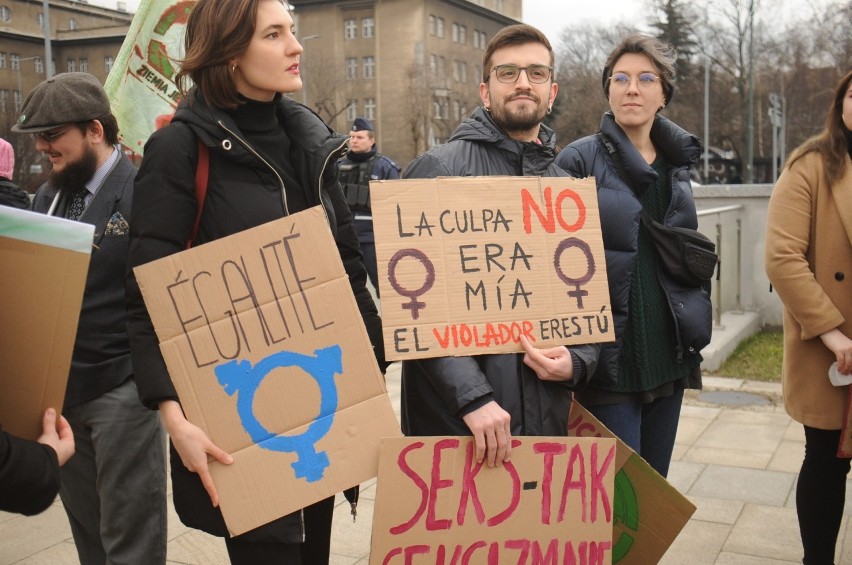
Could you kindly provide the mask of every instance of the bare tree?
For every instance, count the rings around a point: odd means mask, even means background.
[[[309,98],[303,101],[308,106],[314,109],[327,123],[331,123],[339,116],[345,112],[351,100],[360,94],[357,80],[347,79],[345,66],[339,59],[319,54],[312,55],[306,66],[304,90],[304,95]]]

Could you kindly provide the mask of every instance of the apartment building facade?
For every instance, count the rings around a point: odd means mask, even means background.
[[[355,116],[365,117],[373,122],[379,149],[403,167],[413,158],[435,144],[444,142],[462,119],[480,104],[479,85],[482,80],[482,58],[488,41],[501,27],[520,22],[523,0],[294,0],[294,16],[298,36],[305,49],[302,62],[304,90],[293,97],[312,107],[338,131],[347,132]]]

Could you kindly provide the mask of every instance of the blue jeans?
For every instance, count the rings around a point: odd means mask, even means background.
[[[677,390],[670,396],[657,398],[652,403],[630,402],[590,406],[585,407],[611,431],[640,455],[663,477],[667,476],[672,455],[683,397],[683,390]]]
[[[158,412],[149,410],[140,403],[134,379],[130,378],[121,385],[95,399],[67,409],[63,413],[73,428],[76,447],[75,455],[61,469],[60,495],[67,513],[81,563],[114,565],[161,564],[166,563],[167,520],[165,437],[160,425]]]

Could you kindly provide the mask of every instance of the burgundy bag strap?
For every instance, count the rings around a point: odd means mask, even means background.
[[[198,159],[195,178],[195,193],[197,201],[197,210],[190,239],[186,243],[187,250],[191,247],[197,236],[199,226],[208,185],[209,167],[209,154],[207,146],[199,139],[198,142]]]

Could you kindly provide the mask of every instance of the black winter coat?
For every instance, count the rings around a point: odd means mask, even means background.
[[[469,435],[470,431],[459,415],[460,411],[472,402],[493,399],[511,415],[511,434],[566,436],[573,388],[585,385],[576,379],[568,383],[543,381],[523,362],[523,355],[512,353],[461,357],[445,357],[402,362],[402,430],[409,435]],[[439,176],[568,176],[555,165],[554,133],[542,125],[539,136],[541,144],[519,142],[508,137],[482,108],[477,108],[470,118],[464,120],[446,144],[434,148],[411,163],[404,174],[405,178],[433,178]],[[587,377],[594,373],[600,348],[597,344],[574,346],[570,348],[584,366]]]
[[[154,330],[132,271],[133,267],[179,252],[190,238],[197,210],[195,179],[199,140],[209,148],[209,181],[196,241],[200,245],[301,211],[288,206],[286,196],[300,190],[308,207],[323,204],[342,260],[381,368],[385,366],[379,314],[366,285],[366,274],[352,220],[337,179],[337,161],[346,150],[346,138],[334,132],[311,110],[285,97],[280,100],[275,114],[291,141],[289,159],[300,181],[298,186],[287,186],[275,170],[248,144],[230,114],[208,106],[196,90],[191,103],[182,102],[169,126],[156,132],[149,138],[136,182],[128,263],[127,294],[132,353],[140,396],[144,404],[155,409],[161,401],[178,398],[161,354]],[[213,507],[197,475],[186,470],[173,448],[171,460],[175,508],[185,524],[223,537],[227,531],[219,509]],[[302,543],[304,526],[298,511],[241,536],[252,541]]]
[[[596,182],[616,341],[602,345],[600,362],[589,386],[611,390],[617,380],[620,353],[628,314],[630,289],[637,253],[641,206],[638,195],[656,183],[658,175],[646,162],[615,121],[612,112],[606,112],[601,123],[601,132],[612,142],[624,168],[626,179],[621,177],[618,167],[601,139],[596,135],[587,136],[572,143],[560,152],[555,162],[573,176],[581,178],[593,176]],[[689,166],[696,163],[701,153],[701,145],[696,137],[659,114],[655,119],[650,135],[654,144],[667,158],[672,189],[672,199],[664,218],[664,225],[697,229],[697,217],[689,176]],[[703,288],[684,287],[670,279],[662,270],[658,269],[660,283],[667,295],[677,333],[672,339],[673,345],[681,355],[696,354],[709,343],[712,329],[712,313],[709,293]]]

